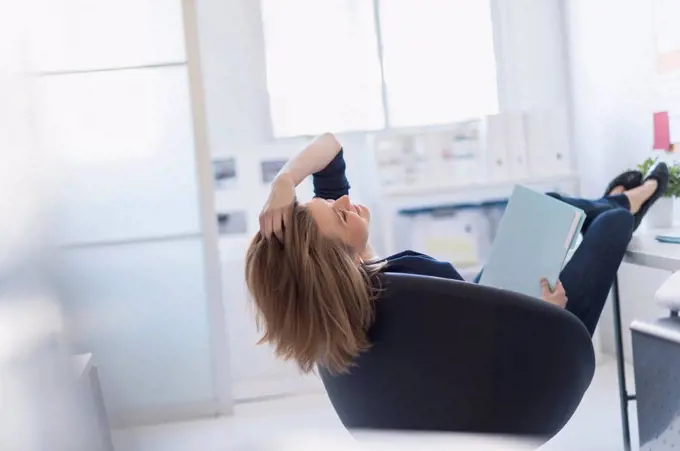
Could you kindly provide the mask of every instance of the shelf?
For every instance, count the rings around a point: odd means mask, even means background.
[[[577,187],[578,177],[574,175],[556,175],[558,176],[524,178],[520,179],[494,182],[480,182],[463,185],[459,184],[441,185],[415,185],[404,187],[395,187],[386,189],[382,191],[386,203],[393,209],[399,210],[414,208],[427,208],[460,203],[477,203],[503,200],[508,198],[517,183],[539,191],[561,191],[566,190],[575,191]]]
[[[463,184],[417,184],[405,186],[389,187],[382,191],[383,195],[392,197],[419,196],[425,194],[473,190],[480,189],[513,186],[517,184],[529,184],[546,183],[560,181],[573,181],[577,180],[577,175],[567,175],[563,174],[543,177],[529,177],[512,180],[478,182]]]

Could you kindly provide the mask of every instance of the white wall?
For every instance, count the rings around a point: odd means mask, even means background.
[[[583,193],[590,196],[599,196],[610,179],[618,173],[633,166],[651,154],[654,75],[654,55],[653,0],[570,0],[565,6],[569,46],[574,138],[574,146],[578,157]],[[668,275],[661,271],[639,268],[624,264],[619,272],[624,326],[626,330],[634,318],[649,319],[665,315],[664,311],[653,305],[653,293]],[[611,306],[607,304],[600,329],[603,349],[613,353],[613,338]],[[630,359],[630,334],[626,332],[626,356]]]
[[[502,51],[498,58],[500,85],[499,92],[502,110],[560,109],[568,106],[568,87],[566,50],[560,0],[496,0],[497,31],[497,45]]]
[[[259,0],[196,0],[200,48],[203,71],[210,144],[215,155],[269,142],[271,138],[271,130],[265,68],[264,39],[262,32]]]

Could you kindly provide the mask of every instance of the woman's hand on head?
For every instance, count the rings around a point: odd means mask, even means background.
[[[565,308],[568,300],[566,293],[562,284],[559,280],[554,289],[555,290],[551,290],[550,285],[547,279],[543,279],[540,281],[542,294],[542,299],[547,302],[560,307]]]
[[[285,173],[279,175],[272,183],[269,196],[259,216],[260,228],[260,233],[266,237],[270,237],[273,233],[281,242],[283,239],[283,229],[287,224],[290,219],[292,209],[295,199],[295,184],[291,177],[287,176]]]

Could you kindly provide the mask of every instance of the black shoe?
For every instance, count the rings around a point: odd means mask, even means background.
[[[634,215],[635,221],[634,230],[638,228],[643,218],[647,212],[656,201],[663,196],[668,188],[669,182],[669,170],[667,165],[663,162],[659,162],[650,170],[649,174],[645,179],[645,181],[652,179],[657,181],[658,185],[652,196],[646,201],[642,205],[639,211]]]
[[[643,175],[640,171],[636,170],[629,170],[619,175],[610,182],[605,191],[604,196],[609,196],[611,192],[614,188],[618,186],[622,186],[625,191],[630,190],[639,186],[643,183]]]

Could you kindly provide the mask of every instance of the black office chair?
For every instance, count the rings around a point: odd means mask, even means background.
[[[358,358],[349,374],[333,375],[321,367],[319,371],[331,401],[340,419],[347,429],[412,430],[502,434],[547,439],[559,432],[574,413],[593,377],[595,366],[595,358],[590,336],[579,320],[567,311],[527,296],[474,284],[431,277],[387,273],[383,279],[384,293],[376,307],[376,320],[369,333],[372,347]]]

